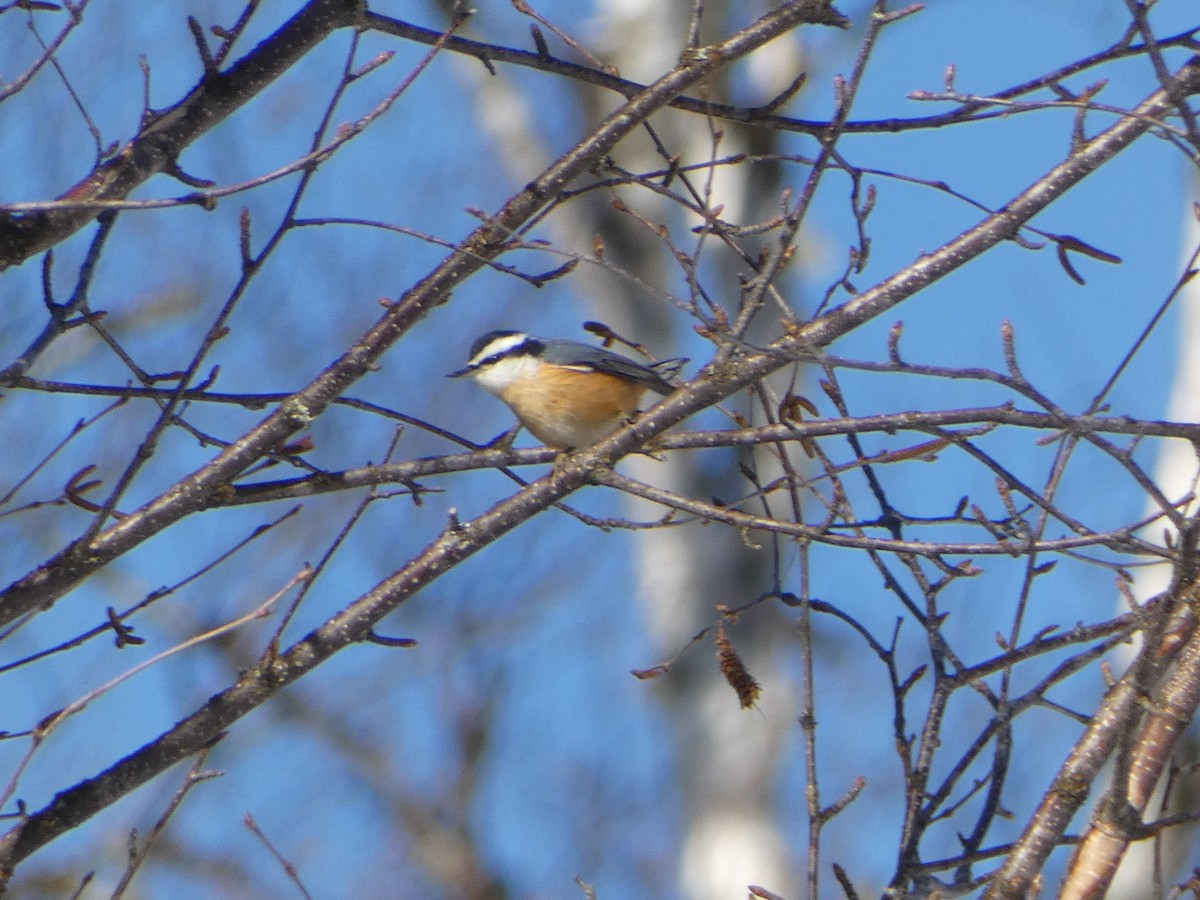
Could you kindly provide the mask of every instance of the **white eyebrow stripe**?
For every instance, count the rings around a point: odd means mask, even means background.
[[[518,347],[528,339],[528,335],[520,333],[496,338],[483,347],[469,362],[468,366],[476,366],[489,357]]]

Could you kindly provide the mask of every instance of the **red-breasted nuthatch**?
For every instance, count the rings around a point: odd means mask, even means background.
[[[468,365],[448,377],[472,376],[479,385],[505,402],[529,431],[547,446],[560,449],[588,446],[615,430],[635,412],[641,396],[648,389],[665,396],[676,388],[665,379],[678,372],[687,359],[672,359],[645,366],[618,353],[572,341],[539,339],[518,331],[502,330],[485,333],[472,344]]]

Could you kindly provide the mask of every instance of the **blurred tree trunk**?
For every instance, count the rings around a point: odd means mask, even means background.
[[[710,641],[690,649],[660,682],[661,695],[671,714],[681,766],[680,794],[686,820],[681,836],[680,883],[685,897],[703,900],[740,896],[750,882],[782,887],[794,882],[790,851],[775,818],[779,753],[788,732],[796,728],[794,695],[765,697],[772,714],[749,729],[736,697],[718,673]],[[637,542],[639,590],[650,632],[664,657],[673,656],[697,631],[717,620],[716,605],[741,606],[770,588],[772,555],[768,538],[756,546],[731,530],[686,526],[652,531]],[[605,58],[629,78],[660,70],[683,51],[691,11],[688,4],[631,5],[617,0],[604,0],[599,22]],[[628,461],[634,476],[687,496],[737,497],[750,488],[738,465],[750,459],[732,450],[698,467],[690,454],[672,454],[661,462],[642,458]],[[622,333],[657,348],[677,348],[683,336],[669,332],[672,316],[663,304],[651,303],[628,281],[612,277],[592,300],[598,316]],[[597,203],[595,227],[613,261],[656,287],[676,291],[681,280],[657,242],[638,240],[626,217],[607,203]],[[718,170],[711,207],[723,206],[722,219],[739,224],[759,221],[773,215],[783,186],[777,164]],[[772,610],[758,610],[738,624],[735,638],[759,681],[783,689],[785,682],[775,670],[781,646],[794,646],[794,630]],[[669,114],[653,121],[660,140],[686,163],[707,160],[714,154],[713,133],[701,117]],[[794,33],[769,45],[771,72],[759,68],[754,88],[764,98],[776,95],[797,75],[802,61]],[[777,152],[781,133],[746,129],[724,121],[717,155]],[[660,201],[657,210],[643,191],[636,209],[653,223],[667,222],[679,244],[699,221],[679,222],[678,205]],[[618,164],[639,173],[664,168],[665,162],[647,138],[626,146]],[[732,286],[752,271],[730,253],[713,254],[723,269],[716,282]],[[705,5],[706,22],[723,22],[730,9],[725,2]],[[662,512],[646,504],[634,504],[633,519],[653,519]],[[732,88],[724,82],[707,85],[714,100],[726,100]],[[736,296],[717,298],[736,317]],[[752,404],[745,402],[739,412],[758,422]]]
[[[1195,824],[1167,830],[1157,839],[1139,841],[1131,845],[1112,884],[1109,894],[1110,900],[1139,900],[1148,895],[1158,865],[1166,878],[1180,872],[1194,855]],[[1194,280],[1183,288],[1178,301],[1177,353],[1174,382],[1165,415],[1175,421],[1200,422],[1200,357],[1194,350],[1200,343],[1200,285]],[[1155,471],[1155,480],[1169,499],[1178,500],[1198,490],[1196,449],[1181,442],[1166,442],[1159,446],[1159,461]],[[1164,784],[1160,783],[1150,807],[1163,817],[1195,809],[1194,785],[1189,789],[1186,772],[1184,781],[1175,785],[1164,807]],[[1144,602],[1168,589],[1171,576],[1170,567],[1163,565],[1149,568],[1137,575],[1137,599]],[[1183,211],[1182,246],[1186,255],[1200,240],[1200,226],[1191,207]],[[1192,733],[1184,738],[1176,752],[1176,760],[1193,761],[1200,753],[1194,726]],[[1133,661],[1136,645],[1126,648],[1126,660]],[[1196,503],[1194,499],[1186,508],[1190,516],[1195,514]]]
[[[772,610],[759,610],[738,624],[734,638],[759,680],[780,690],[766,699],[772,714],[749,730],[736,696],[719,674],[710,643],[692,647],[660,682],[661,696],[669,711],[680,765],[678,790],[684,815],[679,878],[684,895],[695,900],[736,897],[752,882],[781,885],[794,882],[793,856],[776,824],[775,801],[779,754],[787,733],[796,728],[797,702],[776,668],[782,646],[794,646],[794,628]],[[638,592],[650,634],[664,658],[674,655],[695,633],[718,620],[717,605],[740,606],[770,589],[772,582],[770,538],[757,545],[730,530],[687,526],[646,531],[636,543]],[[584,44],[624,76],[638,82],[670,67],[685,48],[692,9],[686,4],[629,5],[616,0],[603,0]],[[590,203],[571,206],[590,215],[549,219],[557,245],[586,255],[600,239],[604,260],[653,288],[678,295],[684,290],[682,272],[664,251],[663,242],[631,225],[629,216],[614,207],[610,193],[597,191]],[[672,332],[672,309],[648,296],[640,284],[599,265],[576,268],[571,278],[586,291],[587,315],[664,355],[676,355],[688,335]],[[750,462],[771,471],[770,453],[730,450],[698,467],[690,453],[670,454],[662,461],[639,457],[623,463],[632,475],[684,496],[739,496],[751,489],[739,465]],[[527,106],[532,96],[478,70],[479,109],[514,178],[531,169],[531,160],[549,160],[553,155],[536,141],[536,112]],[[722,139],[714,151],[714,128],[701,117],[668,111],[650,123],[666,150],[687,164],[738,153],[778,153],[781,132],[721,122]],[[720,217],[738,225],[775,215],[783,187],[778,164],[718,168],[710,206],[723,208]],[[770,62],[753,68],[753,90],[766,99],[782,92],[801,70],[801,50],[793,32],[760,51]],[[615,190],[647,221],[666,224],[681,246],[701,219],[682,220],[678,205],[641,189]],[[614,162],[620,169],[640,173],[665,169],[669,165],[645,131],[626,140]],[[724,267],[716,282],[734,286],[751,268],[710,239],[713,252],[707,263]],[[598,121],[612,109],[614,94],[580,85],[580,104],[588,121]],[[701,43],[716,37],[729,11],[726,3],[707,3]],[[662,508],[632,500],[631,519],[658,518]],[[714,100],[727,100],[732,87],[719,81],[706,86]],[[748,402],[739,411],[754,423],[762,420]],[[737,297],[717,298],[734,318]],[[701,191],[709,174],[692,175]]]

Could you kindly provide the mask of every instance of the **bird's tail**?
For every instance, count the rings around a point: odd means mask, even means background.
[[[648,368],[666,381],[673,383],[685,364],[689,362],[689,358],[675,358],[661,361],[649,365]]]

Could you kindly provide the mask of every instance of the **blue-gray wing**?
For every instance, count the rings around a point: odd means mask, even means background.
[[[591,369],[631,379],[662,395],[670,394],[675,388],[664,376],[670,377],[680,370],[686,359],[672,359],[646,366],[620,354],[576,342],[551,340],[545,342],[546,348],[542,356],[544,360],[553,364]]]

